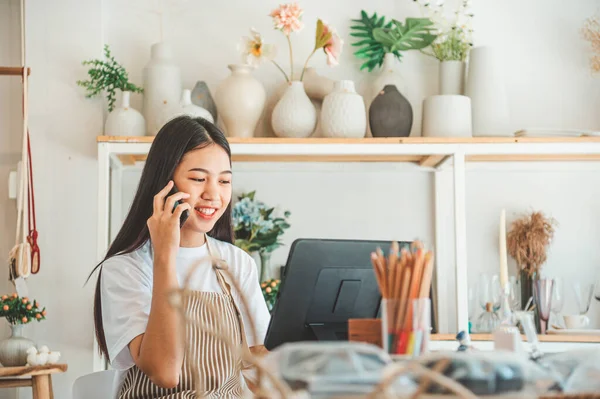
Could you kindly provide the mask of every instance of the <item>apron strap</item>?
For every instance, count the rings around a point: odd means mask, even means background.
[[[242,338],[242,342],[245,351],[249,351],[242,314],[236,302],[231,293],[231,284],[227,280],[227,276],[221,272],[221,269],[229,267],[224,260],[223,260],[217,247],[210,244],[209,238],[205,233],[205,241],[207,245],[208,253],[210,257],[220,260],[216,264],[214,261],[212,266],[216,274],[217,279],[221,288],[231,299],[238,316]]]

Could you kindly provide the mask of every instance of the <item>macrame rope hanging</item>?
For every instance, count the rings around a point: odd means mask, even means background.
[[[17,196],[17,221],[15,239],[15,246],[11,249],[8,260],[10,280],[15,280],[20,277],[27,278],[31,273],[36,274],[40,269],[40,250],[37,242],[38,236],[35,212],[35,200],[33,184],[33,174],[30,138],[28,124],[28,75],[29,69],[26,64],[25,53],[25,35],[24,0],[21,0],[21,54],[22,76],[22,107],[23,119],[22,142],[22,155],[20,179],[20,192]],[[25,200],[27,200],[27,225],[25,219]]]

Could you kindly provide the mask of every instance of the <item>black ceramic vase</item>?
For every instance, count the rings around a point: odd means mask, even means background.
[[[378,94],[374,99],[369,109],[369,120],[371,131],[373,137],[409,137],[413,122],[413,110],[411,105],[407,99],[400,93],[395,85],[386,85]]]
[[[218,115],[217,108],[210,91],[205,81],[198,81],[192,91],[192,103],[205,109],[211,114],[216,124]]]

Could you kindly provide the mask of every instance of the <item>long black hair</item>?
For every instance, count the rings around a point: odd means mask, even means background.
[[[194,118],[187,116],[179,116],[166,123],[160,130],[153,141],[144,166],[137,190],[128,214],[119,232],[109,248],[103,260],[95,267],[90,276],[108,259],[114,256],[133,252],[146,243],[150,238],[147,222],[153,212],[153,199],[156,194],[165,187],[172,178],[176,168],[186,153],[192,150],[213,145],[217,145],[223,148],[228,155],[231,165],[231,153],[229,144],[223,133],[213,124],[202,118]],[[95,286],[94,308],[94,317],[96,338],[98,342],[100,353],[109,359],[103,326],[101,298],[101,268]],[[221,217],[217,221],[208,235],[222,241],[233,243],[234,239],[232,224],[231,207],[231,202]]]

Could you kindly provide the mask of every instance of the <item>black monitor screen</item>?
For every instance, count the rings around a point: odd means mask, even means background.
[[[298,239],[292,244],[284,272],[278,298],[275,305],[265,341],[266,349],[271,350],[287,342],[322,340],[347,340],[347,320],[353,318],[376,318],[379,314],[381,296],[371,261],[371,253],[379,247],[387,254],[391,245],[390,241],[317,239]],[[399,242],[401,248],[409,248],[411,242]]]

